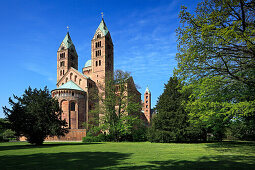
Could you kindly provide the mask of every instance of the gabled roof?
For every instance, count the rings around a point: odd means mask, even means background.
[[[57,83],[58,86],[58,83],[62,81],[65,77],[68,73],[69,74],[70,71],[74,71],[76,73],[80,75],[86,79],[90,79],[91,78],[81,73],[77,70],[75,68],[71,67],[62,77]]]
[[[108,28],[107,28],[103,18],[102,19],[97,29],[100,29],[104,36],[106,36],[109,31]]]
[[[74,45],[69,34],[69,33],[68,31],[63,41],[61,42],[65,44],[66,48],[70,48],[73,44]]]
[[[66,83],[57,88],[58,90],[63,89],[67,89],[74,90],[85,91],[82,89],[71,80]]]
[[[148,92],[150,94],[151,93],[148,87],[148,85],[145,91],[145,93]]]

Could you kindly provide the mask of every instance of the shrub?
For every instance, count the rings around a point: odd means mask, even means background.
[[[101,133],[102,134],[96,135],[98,136],[94,136],[90,134],[89,134],[85,137],[83,137],[82,142],[86,143],[97,142],[104,142],[111,141],[113,140],[111,136],[110,135],[106,135]]]

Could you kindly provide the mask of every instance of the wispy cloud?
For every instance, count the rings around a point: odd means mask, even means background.
[[[31,63],[32,62],[28,63],[24,63],[22,64],[24,68],[25,69],[29,71],[31,71],[35,73],[43,76],[47,78],[47,80],[48,80],[55,83],[56,82],[53,72],[51,71],[46,70],[47,67],[43,66],[40,65],[36,63]]]

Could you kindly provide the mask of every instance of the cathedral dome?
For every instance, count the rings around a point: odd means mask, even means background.
[[[91,65],[91,60],[89,60],[84,64],[86,65],[83,67],[87,68],[85,67],[90,67]]]

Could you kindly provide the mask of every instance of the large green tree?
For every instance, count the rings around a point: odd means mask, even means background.
[[[52,98],[50,93],[46,86],[43,90],[34,89],[32,90],[29,86],[28,90],[27,88],[21,98],[14,95],[14,100],[9,97],[9,103],[12,108],[3,107],[3,109],[8,121],[10,122],[10,129],[16,132],[16,136],[25,136],[28,142],[32,144],[41,145],[47,136],[62,136],[69,131],[65,128],[67,124],[65,120],[60,120],[60,109],[58,101],[54,98]]]
[[[130,89],[129,83],[132,79],[130,73],[119,70],[114,71],[113,79],[107,78],[104,86],[99,86],[104,93],[99,94],[99,96],[94,96],[99,99],[98,105],[90,113],[94,115],[95,121],[90,123],[89,127],[91,127],[89,131],[95,135],[101,132],[107,132],[112,141],[133,140],[139,140],[136,134],[140,133],[143,135],[139,130],[144,128],[142,123],[139,119],[141,112],[141,108],[140,97],[138,101],[136,96]],[[95,115],[101,112],[101,116],[97,116]]]
[[[189,117],[192,124],[205,128],[207,132],[212,132],[215,138],[219,140],[223,138],[225,129],[233,122],[240,121],[248,126],[242,126],[249,128],[248,124],[253,121],[255,123],[253,118],[255,114],[254,110],[255,102],[255,34],[255,2],[252,0],[206,0],[198,4],[195,13],[189,13],[184,6],[180,13],[181,25],[177,31],[179,36],[178,41],[178,48],[179,52],[176,56],[178,63],[178,68],[175,72],[189,84],[187,87],[192,89],[191,99],[187,105],[187,109],[190,113]],[[254,130],[250,129],[245,129],[249,136],[254,135]]]
[[[157,115],[154,116],[152,120],[152,125],[149,131],[150,135],[149,136],[149,140],[153,142],[157,142],[186,141],[187,139],[187,129],[189,125],[188,122],[188,115],[185,109],[185,103],[187,102],[190,92],[186,91],[185,92],[181,92],[183,85],[176,77],[171,77],[167,84],[165,84],[165,88],[163,93],[159,96],[158,101],[156,105]]]
[[[180,14],[180,18],[181,26],[177,29],[178,37],[178,48],[179,52],[176,57],[178,61],[178,70],[181,76],[191,79],[198,79],[209,75],[212,76],[223,76],[224,78],[236,80],[251,87],[255,88],[255,8],[255,2],[252,0],[204,0],[203,2],[199,3],[194,14],[187,11],[186,7],[182,7]]]

